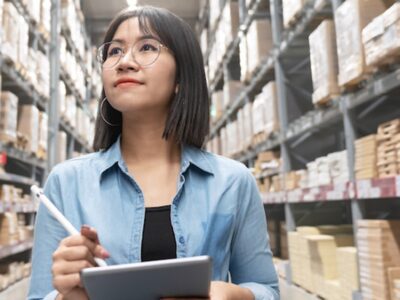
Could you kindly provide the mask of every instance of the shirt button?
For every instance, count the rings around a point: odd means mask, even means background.
[[[184,238],[182,236],[179,238],[179,241],[182,245],[184,242]]]

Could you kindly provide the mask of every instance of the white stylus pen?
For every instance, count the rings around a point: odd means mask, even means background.
[[[38,186],[34,185],[31,186],[31,191],[33,192],[34,196],[38,198],[48,209],[52,215],[56,218],[70,235],[76,235],[81,233],[65,218],[65,217],[56,207],[46,196],[43,192]],[[94,259],[98,266],[102,267],[107,266],[107,264],[103,259],[96,257]]]

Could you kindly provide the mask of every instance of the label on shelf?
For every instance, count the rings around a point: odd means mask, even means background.
[[[0,155],[0,166],[5,166],[7,163],[7,154],[5,152],[1,152]]]
[[[397,176],[396,179],[396,196],[399,197],[400,197],[400,176]]]

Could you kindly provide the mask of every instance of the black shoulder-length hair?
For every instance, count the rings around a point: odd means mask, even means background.
[[[194,32],[186,22],[167,10],[150,6],[142,6],[134,9],[130,8],[122,11],[114,18],[105,34],[104,43],[110,42],[121,23],[130,18],[138,18],[140,29],[144,34],[156,33],[161,41],[165,45],[173,52],[176,63],[176,82],[180,84],[178,92],[171,101],[169,112],[162,137],[163,139],[174,138],[178,144],[184,143],[199,148],[203,147],[209,131],[209,99],[202,54],[198,41]],[[99,106],[106,95],[103,87],[99,104],[95,127],[95,135],[93,145],[95,151],[108,149],[117,139],[122,130],[122,113],[116,110],[105,100],[103,107]],[[121,124],[117,126],[111,126],[104,121],[100,114],[101,107],[104,118],[112,124]]]

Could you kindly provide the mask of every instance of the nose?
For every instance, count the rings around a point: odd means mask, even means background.
[[[120,58],[119,62],[118,62],[116,67],[119,72],[129,71],[135,71],[139,70],[140,66],[133,58],[132,53],[130,52],[128,52]]]

